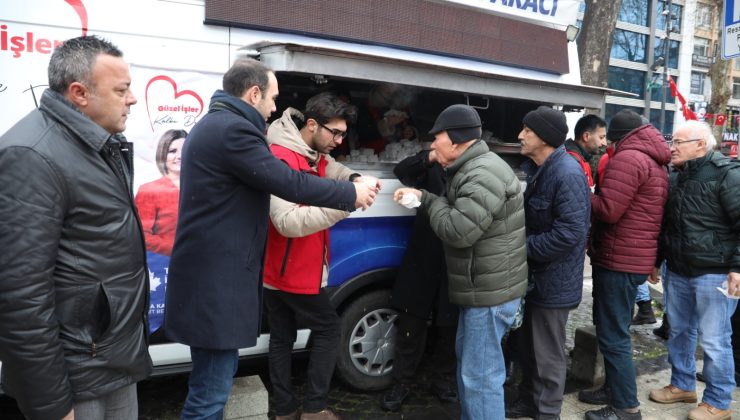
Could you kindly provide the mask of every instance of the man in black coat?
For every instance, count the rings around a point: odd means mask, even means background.
[[[238,348],[253,347],[260,333],[263,258],[265,250],[270,194],[289,201],[349,211],[372,204],[376,194],[364,184],[324,179],[292,170],[270,152],[265,136],[266,120],[274,110],[278,87],[275,74],[262,63],[249,59],[238,59],[223,77],[223,89],[214,93],[206,116],[194,126],[183,147],[178,227],[170,264],[165,310],[165,333],[170,340],[191,346],[193,366],[189,382],[189,390],[182,414],[183,419],[220,417],[229,394],[238,359]]]
[[[391,304],[400,311],[396,335],[392,375],[395,382],[393,388],[382,397],[381,406],[385,410],[398,411],[406,397],[418,363],[423,353],[429,315],[433,310],[436,336],[433,353],[430,358],[430,364],[433,368],[432,390],[441,401],[457,401],[457,396],[453,387],[445,380],[454,375],[456,366],[455,347],[455,338],[457,319],[457,308],[449,302],[447,277],[442,242],[431,229],[428,216],[425,212],[418,212],[415,218],[411,238],[394,285]],[[446,178],[444,170],[438,163],[428,161],[430,152],[426,150],[402,160],[394,169],[394,173],[404,185],[416,188],[423,188],[435,194],[443,194],[446,188]]]

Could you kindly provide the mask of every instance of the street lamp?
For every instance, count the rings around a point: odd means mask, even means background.
[[[670,35],[673,30],[672,0],[668,0],[666,3],[666,7],[662,13],[665,17],[666,21],[665,36],[664,40],[663,69],[662,91],[661,102],[661,108],[659,124],[661,133],[665,133],[665,111],[667,96],[666,88],[667,82],[669,64],[670,48]]]

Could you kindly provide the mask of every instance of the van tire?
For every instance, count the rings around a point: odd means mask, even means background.
[[[391,294],[390,290],[377,290],[361,296],[350,303],[340,315],[340,345],[337,361],[337,376],[350,387],[363,391],[374,391],[387,388],[392,384],[391,372],[393,367],[396,327],[398,315],[398,311],[392,307],[390,302]]]

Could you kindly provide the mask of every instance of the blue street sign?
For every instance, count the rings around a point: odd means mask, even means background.
[[[722,30],[722,58],[726,60],[740,56],[740,0],[725,0],[724,8],[724,12],[722,21],[723,25]]]

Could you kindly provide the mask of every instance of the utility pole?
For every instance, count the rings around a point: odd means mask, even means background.
[[[665,8],[663,12],[666,22],[664,44],[664,56],[663,54],[664,62],[663,61],[664,67],[662,85],[661,108],[659,124],[661,133],[665,134],[665,111],[667,96],[667,81],[669,68],[670,42],[670,34],[672,33],[673,27],[672,0],[667,0]]]

